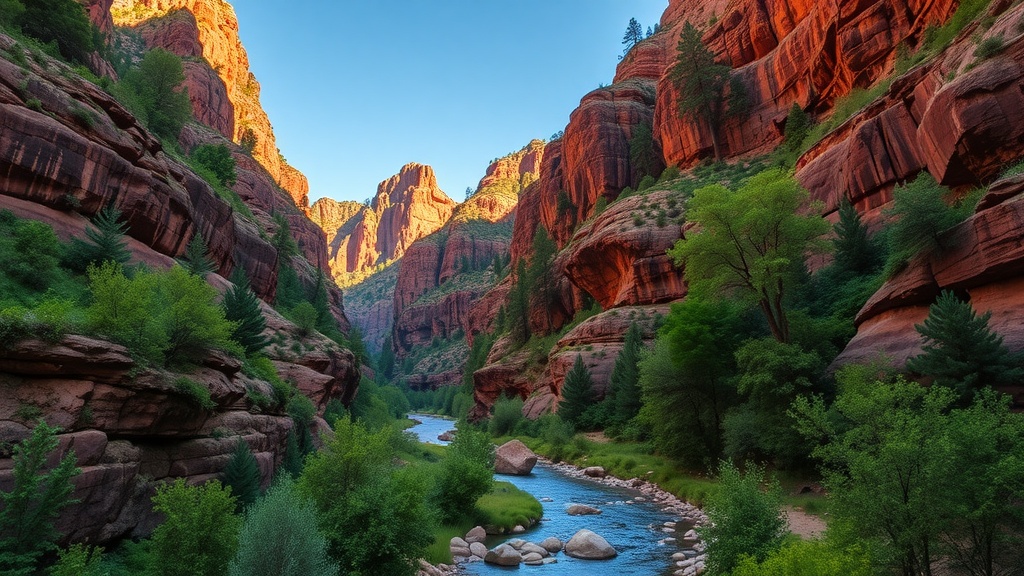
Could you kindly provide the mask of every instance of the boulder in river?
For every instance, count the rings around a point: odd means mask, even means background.
[[[525,444],[518,440],[511,440],[496,449],[495,472],[499,474],[516,475],[526,475],[530,474],[537,461],[537,455],[530,450]]]
[[[559,539],[555,537],[549,537],[538,544],[552,554],[561,551],[563,547],[563,542]]]
[[[502,544],[487,552],[484,558],[485,563],[494,564],[502,566],[518,566],[522,561],[522,557],[519,551],[506,544]]]
[[[594,515],[601,514],[602,510],[591,506],[580,504],[574,504],[569,506],[566,511],[568,515],[574,516],[587,515]]]
[[[601,536],[587,529],[582,529],[575,534],[565,545],[565,553],[569,556],[582,559],[608,559],[617,556],[617,551]]]
[[[483,558],[487,555],[488,549],[483,543],[479,542],[474,542],[469,545],[469,550],[473,555],[478,557]]]
[[[543,565],[543,558],[540,554],[534,553],[528,553],[523,556],[523,563],[529,565]]]

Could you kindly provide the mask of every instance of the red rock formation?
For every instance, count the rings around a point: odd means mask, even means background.
[[[91,22],[104,34],[108,35],[112,33],[114,28],[113,22],[110,11],[113,0],[79,0],[84,6]]]
[[[681,271],[665,253],[682,237],[681,215],[682,195],[672,191],[654,191],[641,196],[632,196],[613,204],[603,213],[577,231],[572,240],[556,261],[555,268],[562,271],[573,283],[594,297],[604,309],[627,305],[669,302],[682,298],[686,293]],[[674,208],[669,208],[670,200],[680,203]],[[664,225],[657,225],[660,217]]]
[[[196,107],[198,116],[236,143],[245,135],[250,132],[256,139],[253,155],[277,183],[286,189],[300,207],[309,206],[301,200],[308,195],[308,186],[280,156],[271,124],[260,103],[260,85],[250,71],[248,57],[238,35],[238,23],[233,8],[223,0],[114,0],[111,10],[114,23],[120,26],[140,27],[148,46],[165,48],[182,56],[203,56],[224,85],[231,108],[224,107],[218,100],[210,103],[200,101]],[[199,87],[198,83],[209,78],[190,76],[190,84],[195,81],[197,94],[219,93],[219,88]],[[185,12],[191,15],[195,24],[190,24]],[[192,95],[193,103],[197,104],[198,95]]]
[[[802,0],[769,0],[765,2],[735,2],[704,35],[704,41],[723,61],[731,65],[746,89],[749,105],[744,115],[727,120],[719,131],[725,155],[732,156],[763,150],[780,142],[786,114],[794,102],[808,109],[823,111],[830,109],[833,102],[857,87],[865,87],[891,72],[898,44],[917,45],[927,27],[946,20],[958,4],[953,0],[943,0],[925,3],[903,0],[849,3],[809,3]],[[690,164],[710,154],[711,142],[707,126],[677,117],[677,92],[666,75],[659,81],[657,108],[654,119],[656,136],[668,164]],[[670,32],[678,38],[678,29]]]

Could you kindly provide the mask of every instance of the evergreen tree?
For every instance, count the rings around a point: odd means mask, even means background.
[[[73,487],[70,479],[81,471],[75,467],[76,458],[73,452],[66,454],[55,467],[47,472],[47,461],[58,445],[57,428],[48,426],[41,418],[29,437],[15,445],[13,451],[13,486],[9,492],[0,492],[0,573],[11,576],[27,576],[35,573],[35,564],[42,555],[56,548],[55,543],[59,536],[54,526],[54,521],[62,509],[76,501],[71,498]]]
[[[678,109],[680,117],[689,117],[696,121],[705,123],[712,140],[715,162],[721,161],[722,155],[719,137],[719,127],[727,112],[739,112],[742,107],[742,86],[736,83],[732,83],[728,102],[725,96],[726,87],[730,80],[730,67],[715,62],[714,55],[703,43],[700,32],[691,23],[686,23],[677,46],[677,58],[670,72],[670,77],[679,92]]]
[[[626,47],[624,50],[624,54],[629,52],[632,48],[644,39],[642,27],[635,18],[631,18],[627,26],[622,42]]]
[[[1024,376],[1019,357],[1013,355],[1003,343],[1003,338],[989,329],[988,322],[991,312],[978,316],[968,302],[960,301],[951,291],[943,291],[932,306],[924,323],[914,326],[923,338],[923,352],[907,361],[907,370],[934,378],[934,384],[953,388],[959,395],[962,403],[969,402],[977,390],[985,387],[1019,383]]]
[[[267,495],[251,508],[241,529],[237,554],[229,566],[228,576],[335,576],[340,568],[329,558],[327,552],[327,541],[317,528],[319,518],[314,505],[300,495],[291,480],[286,479],[278,483],[268,491]]]
[[[85,228],[86,240],[73,239],[68,251],[65,265],[76,271],[85,271],[89,265],[98,264],[109,261],[118,264],[124,264],[128,262],[131,256],[128,250],[125,235],[129,226],[121,221],[121,212],[112,206],[99,210],[92,220],[91,225]]]
[[[299,249],[297,244],[290,231],[290,226],[287,219],[283,216],[279,214],[274,214],[273,219],[277,228],[272,238],[271,243],[278,251],[280,259],[288,259],[299,254]]]
[[[795,152],[799,150],[812,124],[811,119],[799,104],[794,102],[787,117],[784,133],[784,145],[791,151]]]
[[[232,455],[223,473],[223,485],[230,487],[236,502],[236,510],[240,512],[248,506],[256,502],[260,495],[261,476],[258,464],[248,444],[240,438]]]
[[[875,244],[868,235],[867,227],[862,223],[859,213],[845,197],[839,209],[839,222],[835,225],[836,237],[833,242],[835,249],[835,263],[840,269],[857,274],[866,274],[874,271],[880,263],[879,252]]]
[[[326,278],[322,270],[318,269],[317,274],[316,283],[314,287],[312,304],[316,312],[316,329],[323,334],[328,335],[338,332],[337,323],[330,309]]]
[[[266,320],[262,313],[259,300],[250,288],[249,281],[242,267],[238,266],[232,274],[231,280],[234,285],[224,295],[222,305],[224,309],[226,319],[234,324],[231,339],[240,344],[245,350],[246,355],[251,356],[260,352],[268,344],[262,333],[266,327]]]
[[[635,126],[632,136],[629,141],[629,155],[632,168],[639,177],[655,174],[660,164],[653,137],[651,124],[644,122]]]
[[[626,334],[623,348],[616,359],[611,376],[610,383],[611,388],[614,392],[614,412],[611,416],[614,424],[622,425],[634,418],[639,412],[642,405],[639,381],[639,363],[643,346],[642,336],[638,323],[632,322]]]
[[[183,86],[185,78],[181,57],[158,47],[148,51],[137,68],[131,70],[125,75],[123,83],[132,91],[147,126],[157,136],[172,141],[176,141],[184,124],[193,114],[187,91]]]
[[[178,259],[178,263],[189,272],[204,279],[208,274],[215,272],[217,268],[215,262],[210,258],[207,245],[201,233],[196,232],[191,240],[188,244],[185,252],[182,257]]]
[[[585,366],[581,355],[577,355],[573,366],[566,376],[562,388],[562,399],[558,405],[558,415],[578,429],[584,427],[583,416],[587,409],[593,404],[595,397],[592,379],[589,371]]]
[[[282,469],[293,478],[297,478],[301,475],[304,457],[300,448],[295,429],[289,429],[286,439],[286,448],[282,464]]]
[[[520,344],[525,343],[530,337],[529,314],[530,287],[527,275],[525,259],[520,257],[516,272],[516,279],[510,291],[506,313],[506,319],[513,342]]]
[[[382,345],[381,351],[377,360],[377,368],[384,381],[389,381],[395,376],[395,355],[392,340],[390,333],[385,339]]]

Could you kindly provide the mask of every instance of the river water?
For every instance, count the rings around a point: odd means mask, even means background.
[[[595,576],[607,574],[617,576],[654,576],[672,573],[674,567],[670,556],[681,549],[674,543],[660,543],[664,538],[676,535],[662,532],[663,522],[679,520],[677,516],[664,512],[654,503],[634,501],[640,495],[639,491],[613,487],[594,481],[570,476],[540,462],[530,476],[513,476],[497,475],[496,479],[510,482],[540,500],[543,507],[543,521],[522,535],[490,537],[486,543],[490,549],[505,541],[515,538],[538,542],[552,535],[565,542],[580,529],[586,528],[604,537],[620,554],[612,560],[590,561],[571,558],[562,553],[555,555],[559,563],[545,566],[522,566],[519,570],[554,576]],[[409,416],[424,423],[408,429],[419,437],[420,441],[438,443],[437,435],[454,427],[454,422],[427,415],[414,414]],[[484,576],[496,575],[517,570],[475,562],[465,566],[466,573]],[[573,503],[595,506],[603,511],[601,515],[570,516],[564,511]]]

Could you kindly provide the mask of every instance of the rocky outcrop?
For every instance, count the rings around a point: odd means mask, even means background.
[[[151,498],[157,482],[180,477],[193,484],[219,477],[239,441],[246,442],[256,457],[264,486],[269,484],[284,454],[287,435],[294,423],[281,406],[270,406],[257,400],[275,397],[271,384],[242,375],[240,362],[221,353],[214,353],[186,377],[138,366],[121,345],[72,334],[55,344],[30,340],[0,346],[0,376],[5,392],[0,408],[0,439],[7,447],[27,437],[37,417],[61,429],[59,450],[62,455],[73,450],[82,473],[73,479],[75,502],[62,512],[56,526],[67,540],[103,544],[123,538],[146,536],[161,519],[152,510]],[[351,353],[324,339],[304,340],[312,353],[303,359],[314,378],[304,375],[294,379],[302,392],[310,395],[321,407],[331,398],[351,401],[358,382],[358,371]],[[207,391],[216,407],[203,409],[182,388],[183,377]],[[0,490],[9,490],[13,482],[9,449],[0,454]],[[297,329],[267,310],[271,323],[267,334]],[[276,363],[284,369],[301,367],[281,358]],[[332,358],[330,363],[318,363],[317,357]]]
[[[614,203],[604,212],[578,229],[568,245],[557,258],[554,267],[597,300],[604,309],[627,305],[669,302],[682,298],[686,293],[682,272],[665,253],[682,237],[682,225],[685,219],[682,215],[683,195],[670,189],[630,197]]]
[[[202,57],[207,62],[189,67],[189,88],[198,119],[213,127],[234,142],[241,142],[243,138],[253,138],[255,143],[252,154],[278,184],[291,195],[299,207],[308,207],[308,184],[280,155],[270,121],[260,103],[260,85],[249,69],[248,56],[239,39],[237,18],[232,7],[224,0],[114,0],[110,10],[115,24],[138,29],[149,47],[161,47],[184,57]],[[227,103],[221,99],[221,90],[209,73],[213,70],[227,97]]]
[[[745,88],[747,104],[743,113],[726,120],[718,130],[725,156],[734,156],[768,149],[781,141],[786,115],[794,102],[810,111],[823,112],[829,110],[837,99],[848,94],[855,88],[868,86],[892,71],[899,45],[917,46],[927,27],[946,21],[958,4],[953,0],[922,3],[903,0],[850,3],[812,3],[801,0],[771,0],[766,2],[734,2],[704,34],[704,42],[723,62],[731,66],[734,74]],[[680,118],[677,112],[678,93],[669,77],[663,75],[658,84],[658,99],[654,122],[656,138],[669,165],[687,165],[710,155],[712,147],[710,133],[704,124]],[[681,21],[671,33],[677,38]],[[702,22],[694,22],[701,29]]]
[[[529,475],[537,462],[537,455],[532,452],[525,444],[518,440],[511,440],[496,449],[495,454],[495,473],[507,475]]]

